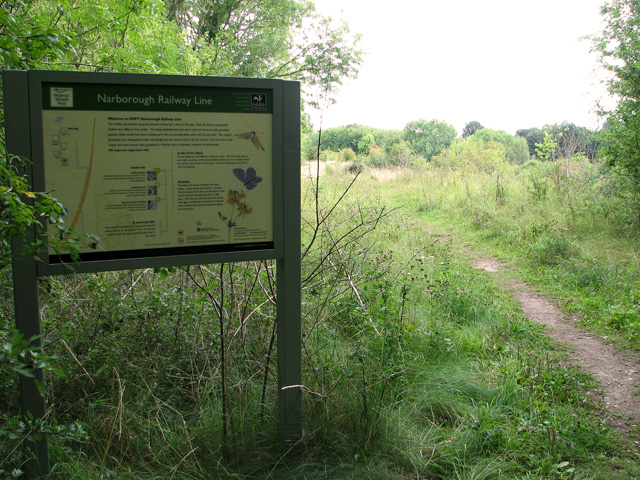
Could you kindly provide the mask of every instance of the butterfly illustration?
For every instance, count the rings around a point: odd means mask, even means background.
[[[248,190],[252,190],[254,188],[263,180],[262,177],[258,177],[256,171],[253,167],[248,167],[246,172],[241,168],[237,168],[233,170],[234,175],[241,181]]]
[[[236,137],[243,139],[251,140],[251,141],[256,148],[256,149],[265,151],[255,131],[245,133],[241,134],[237,134]]]

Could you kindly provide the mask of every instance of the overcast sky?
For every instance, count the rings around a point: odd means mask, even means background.
[[[367,52],[358,79],[347,81],[341,89],[337,103],[329,107],[322,116],[322,129],[356,123],[378,128],[402,129],[407,122],[424,118],[442,120],[454,126],[459,134],[469,121],[476,120],[488,128],[501,129],[513,134],[517,129],[535,127],[566,121],[596,129],[600,123],[593,113],[596,100],[604,95],[597,78],[600,74],[593,54],[589,53],[591,42],[579,38],[598,32],[601,27],[599,8],[606,0],[392,0],[385,2],[366,0],[314,0],[317,10],[324,15],[347,20],[352,32],[362,34],[361,47]],[[314,128],[320,128],[319,116],[314,115]]]

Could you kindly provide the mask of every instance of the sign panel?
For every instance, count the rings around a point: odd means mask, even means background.
[[[42,86],[42,128],[44,171],[44,190],[51,192],[68,210],[67,227],[81,233],[91,233],[100,236],[102,251],[83,250],[83,260],[132,258],[152,254],[156,256],[181,253],[224,252],[269,249],[274,248],[274,92],[267,88],[228,88],[222,87],[55,82],[43,81]],[[65,260],[50,250],[50,264]]]

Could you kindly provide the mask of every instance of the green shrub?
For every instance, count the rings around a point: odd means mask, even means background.
[[[535,264],[550,266],[559,264],[570,259],[575,254],[576,250],[572,243],[565,234],[552,230],[546,230],[533,242],[529,248],[530,260]]]

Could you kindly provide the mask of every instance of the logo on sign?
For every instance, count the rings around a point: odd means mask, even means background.
[[[56,107],[73,108],[73,88],[51,87],[50,89],[51,107]]]
[[[251,111],[266,111],[266,94],[262,93],[251,93]]]

